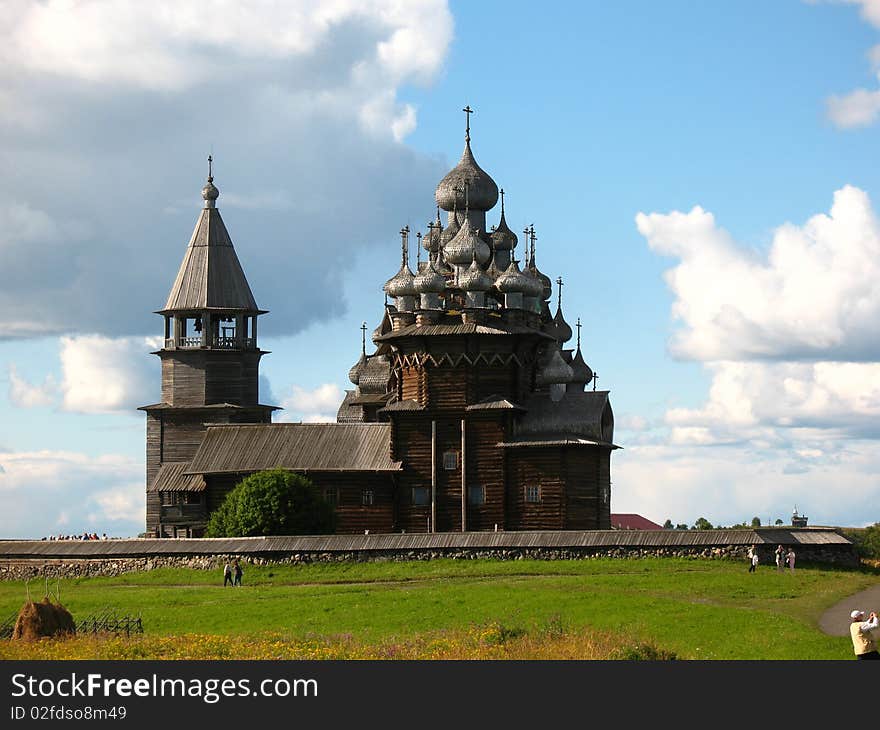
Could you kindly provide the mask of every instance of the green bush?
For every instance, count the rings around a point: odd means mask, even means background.
[[[843,534],[854,542],[858,553],[860,557],[872,559],[880,559],[880,521],[872,526],[862,528],[846,529],[842,530]]]
[[[210,517],[206,531],[207,537],[233,537],[277,535],[327,534],[333,531],[334,521],[334,511],[332,506],[324,500],[319,490],[311,481],[300,475],[279,468],[255,473],[242,480],[226,497],[220,506]]]
[[[611,658],[616,660],[633,661],[664,661],[677,660],[678,658],[675,652],[662,649],[656,647],[652,644],[645,642],[641,642],[633,645],[622,647],[615,652]]]

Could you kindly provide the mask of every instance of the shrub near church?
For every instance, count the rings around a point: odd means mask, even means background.
[[[281,469],[256,472],[242,480],[227,496],[219,508],[212,514],[207,527],[207,537],[242,537],[272,535],[328,534],[333,532],[333,508],[324,499],[313,483],[303,476]]]

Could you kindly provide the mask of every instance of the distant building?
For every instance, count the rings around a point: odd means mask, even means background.
[[[618,514],[612,513],[610,517],[611,525],[611,529],[624,530],[663,530],[662,526],[640,515],[636,514],[622,513]]]
[[[255,471],[278,467],[309,476],[335,508],[337,533],[363,533],[522,530],[593,530],[610,528],[610,476],[614,421],[608,391],[596,390],[596,377],[582,356],[579,319],[576,349],[565,345],[574,335],[562,312],[561,279],[557,279],[555,315],[551,312],[552,280],[536,267],[534,227],[524,229],[522,256],[514,255],[518,238],[505,221],[503,189],[499,222],[487,230],[486,216],[500,198],[498,186],[473,158],[468,123],[462,159],[436,187],[437,218],[418,239],[415,272],[410,267],[410,227],[401,230],[400,269],[383,287],[387,299],[368,354],[365,326],[360,356],[348,374],[355,388],[347,392],[334,424],[273,424],[270,417],[276,407],[259,402],[258,369],[263,352],[257,342],[257,319],[266,313],[256,303],[216,205],[219,192],[210,173],[201,195],[205,202],[167,302],[157,313],[163,316],[161,402],[141,408],[147,415],[146,534],[160,537],[201,536],[210,515],[239,480]],[[319,361],[320,351],[302,354]],[[440,220],[440,208],[447,212],[445,227]]]
[[[792,514],[791,523],[792,527],[806,527],[807,525],[808,517],[799,514],[796,505]]]

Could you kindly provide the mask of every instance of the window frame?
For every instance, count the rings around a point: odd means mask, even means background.
[[[542,490],[540,485],[524,485],[524,499],[527,504],[536,504],[542,502]],[[531,490],[534,490],[534,498],[530,498]]]
[[[361,506],[366,507],[371,507],[375,505],[375,493],[373,489],[362,489],[361,494]]]
[[[467,489],[468,489],[467,497],[469,506],[478,507],[485,505],[486,501],[486,487],[483,485],[468,485]],[[479,490],[479,500],[475,501],[472,497],[474,490]]]
[[[420,487],[411,487],[411,502],[414,507],[426,507],[431,505],[431,491],[430,487],[420,486]],[[421,500],[416,497],[416,493],[424,494],[424,498]]]
[[[454,471],[458,469],[459,463],[459,452],[455,450],[449,450],[442,453],[441,465],[444,471]],[[453,463],[450,467],[448,457],[453,457]]]

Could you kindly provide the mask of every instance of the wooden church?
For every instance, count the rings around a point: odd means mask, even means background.
[[[202,194],[204,205],[164,308],[164,346],[157,352],[162,364],[161,403],[142,407],[147,416],[146,535],[165,537],[203,535],[208,517],[240,479],[259,470],[280,467],[308,476],[335,507],[339,533],[610,529],[610,459],[613,449],[613,415],[607,391],[597,391],[595,377],[581,353],[579,323],[575,349],[566,347],[573,333],[561,309],[562,280],[557,278],[556,311],[551,313],[552,282],[536,265],[534,227],[522,231],[522,266],[517,256],[518,237],[506,224],[502,189],[499,222],[487,229],[487,215],[499,201],[498,186],[473,158],[468,118],[463,156],[436,187],[437,218],[416,236],[416,266],[410,267],[410,229],[401,230],[400,269],[385,283],[386,305],[369,354],[363,337],[360,357],[348,374],[352,384],[333,424],[271,423],[274,406],[259,403],[258,317],[264,314],[253,296],[216,203],[219,194],[210,171]]]

